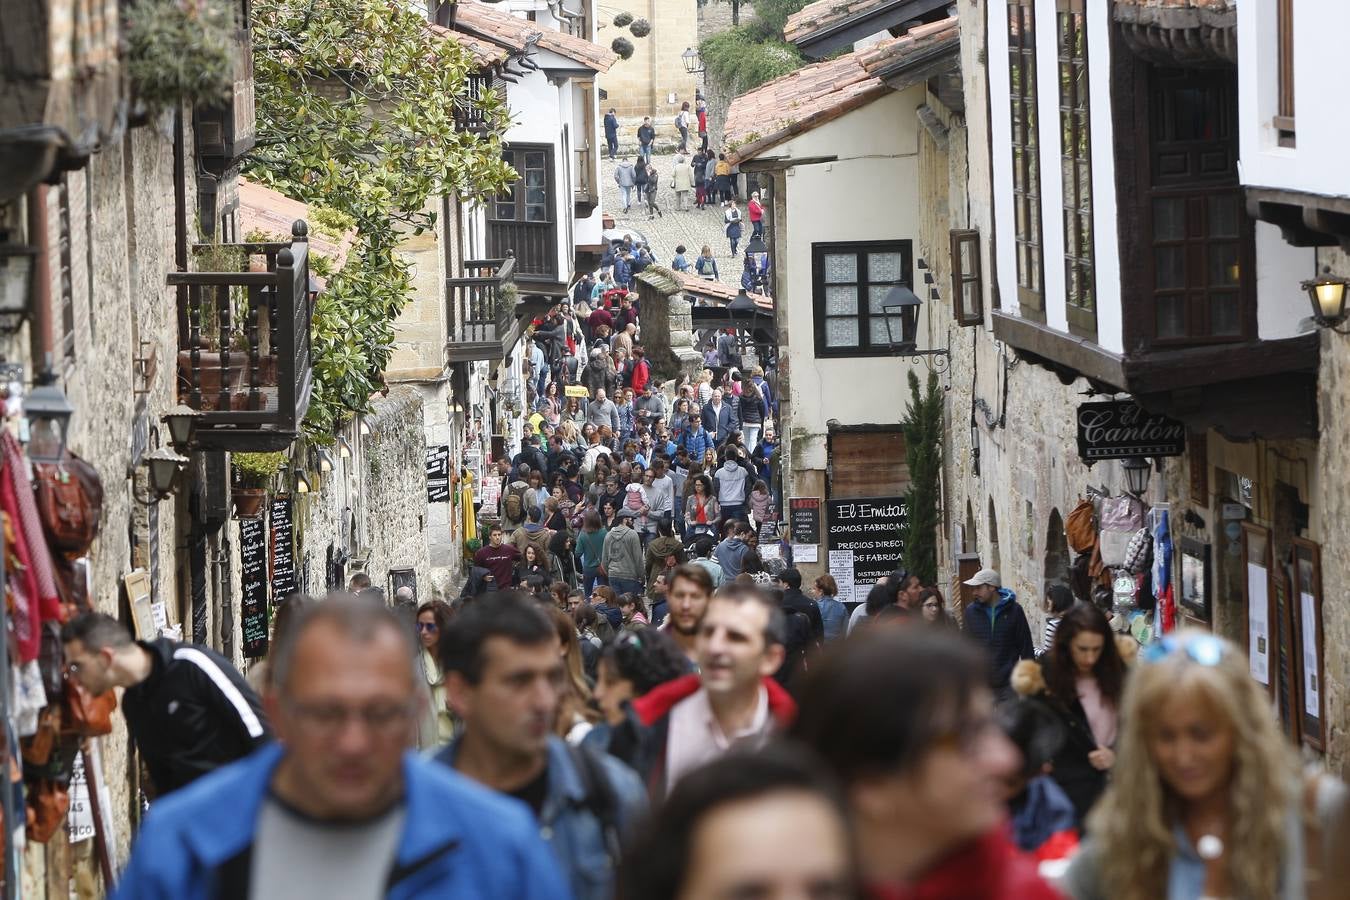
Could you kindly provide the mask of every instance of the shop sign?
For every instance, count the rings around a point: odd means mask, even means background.
[[[820,544],[820,522],[821,498],[789,498],[789,520],[791,531],[791,540],[798,544]]]
[[[428,503],[447,502],[450,498],[449,445],[444,445],[428,446],[425,451],[425,467]]]
[[[853,599],[863,599],[873,585],[900,565],[904,547],[904,533],[907,526],[907,505],[904,497],[826,500],[827,522],[826,538],[831,572],[837,578],[846,567],[854,590]]]
[[[1177,456],[1185,452],[1185,424],[1165,416],[1147,412],[1132,399],[1080,404],[1076,415],[1079,456],[1090,465],[1098,460]]]

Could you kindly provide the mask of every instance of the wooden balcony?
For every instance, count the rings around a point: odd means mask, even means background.
[[[456,102],[453,106],[453,118],[457,130],[474,134],[486,134],[489,129],[489,123],[480,104],[483,98],[492,88],[492,77],[490,73],[474,72],[467,75],[467,92],[462,102]]]
[[[516,304],[514,283],[515,257],[508,254],[505,258],[465,261],[465,277],[447,279],[447,321],[449,339],[446,346],[448,363],[503,359],[520,337],[522,325],[515,313]]]
[[[198,258],[209,252],[216,260],[233,252],[240,270],[168,273],[168,284],[178,288],[179,349],[176,364],[178,401],[204,414],[198,423],[194,446],[205,450],[268,451],[286,449],[296,436],[309,405],[312,385],[311,326],[313,303],[309,279],[307,229],[305,221],[294,222],[292,242],[196,246]]]

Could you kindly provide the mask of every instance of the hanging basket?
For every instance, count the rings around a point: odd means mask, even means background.
[[[652,31],[652,27],[649,21],[644,18],[637,18],[632,22],[629,30],[636,38],[643,38],[649,35]]]
[[[627,12],[620,12],[613,18],[613,24],[617,27],[623,28],[627,26],[635,20],[632,14]]]
[[[622,37],[618,37],[613,40],[611,44],[611,50],[622,59],[626,60],[631,58],[635,49],[633,43],[627,39]]]

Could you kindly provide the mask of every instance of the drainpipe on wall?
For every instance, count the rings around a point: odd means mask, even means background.
[[[28,194],[27,211],[29,243],[37,248],[33,269],[30,326],[31,354],[32,365],[35,373],[51,366],[54,343],[51,302],[51,271],[49,259],[50,245],[48,227],[47,185],[43,183],[32,188]]]

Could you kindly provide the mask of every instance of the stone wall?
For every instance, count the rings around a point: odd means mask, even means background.
[[[399,385],[374,403],[374,413],[366,419],[373,432],[364,438],[363,447],[366,469],[362,508],[366,523],[367,570],[376,585],[385,584],[390,569],[411,567],[417,571],[420,599],[429,597],[430,565],[426,533],[427,506],[425,468],[425,437],[422,399],[415,388]]]
[[[695,6],[690,0],[628,0],[597,13],[596,42],[607,48],[616,37],[623,36],[633,44],[635,52],[631,58],[618,60],[608,72],[597,76],[597,86],[608,94],[600,105],[601,115],[612,106],[630,128],[621,131],[621,137],[635,143],[634,130],[644,116],[651,116],[662,133],[671,136],[676,134],[672,121],[682,102],[689,101],[693,109],[695,77],[686,72],[680,57],[685,50],[697,44],[698,34]],[[628,29],[615,26],[612,19],[619,10],[627,11],[636,18],[646,18],[652,25],[652,32],[645,38],[634,37]],[[670,94],[675,94],[675,103],[670,102]]]

